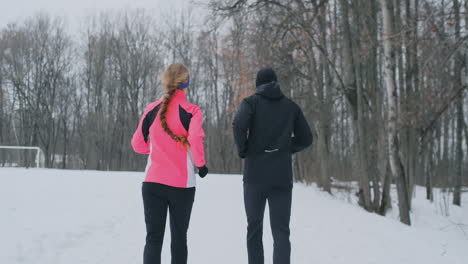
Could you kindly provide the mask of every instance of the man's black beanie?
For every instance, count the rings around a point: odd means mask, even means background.
[[[277,77],[273,69],[271,68],[263,68],[257,73],[256,80],[256,85],[257,87],[263,84],[269,83],[273,81],[277,81]]]

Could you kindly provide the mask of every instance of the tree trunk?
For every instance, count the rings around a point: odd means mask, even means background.
[[[434,140],[431,140],[431,142],[427,151],[426,149],[425,162],[426,166],[425,175],[426,198],[426,199],[431,201],[432,202],[434,197],[433,194],[433,181],[432,183],[434,166],[433,162],[433,158]]]
[[[382,37],[384,45],[384,77],[387,91],[388,115],[388,132],[387,132],[389,148],[389,160],[391,172],[397,183],[398,200],[399,204],[400,221],[408,225],[411,225],[409,210],[409,200],[404,168],[399,153],[399,142],[397,126],[398,124],[397,99],[397,94],[395,82],[395,75],[394,54],[391,37],[393,36],[393,27],[390,15],[390,8],[387,0],[379,0],[382,9],[383,19],[383,37]]]
[[[363,98],[361,87],[356,89],[356,77],[354,71],[355,65],[353,61],[353,53],[351,37],[351,32],[349,23],[348,4],[346,0],[340,0],[342,15],[343,39],[343,79],[345,86],[345,92],[352,110],[354,135],[356,148],[359,180],[360,186],[359,197],[361,206],[370,211],[372,207],[370,191],[369,178],[367,171],[367,159],[365,158],[363,133],[364,125],[363,126],[364,118],[362,111]]]
[[[326,49],[324,53],[320,53],[320,63],[319,70],[320,78],[319,76],[320,84],[317,93],[319,98],[321,113],[319,120],[318,143],[321,160],[320,169],[321,167],[321,180],[320,178],[321,186],[325,192],[331,193],[330,160],[330,141],[329,128],[330,116],[329,112],[330,104],[329,96],[330,91],[329,87],[330,81],[329,67],[327,57],[328,55]],[[322,36],[320,40],[323,47],[327,46],[325,17],[319,15],[318,22]]]
[[[391,198],[390,194],[391,180],[391,172],[389,172],[389,169],[387,164],[386,167],[386,171],[384,172],[384,176],[382,192],[382,196],[379,210],[379,214],[383,216],[385,216],[387,209],[391,207]]]
[[[453,204],[456,205],[461,206],[461,190],[462,184],[463,162],[463,128],[464,124],[463,103],[463,93],[460,94],[462,95],[458,97],[456,103],[456,122],[457,120],[456,129],[456,153],[455,176],[454,185]],[[455,79],[454,83],[456,89],[462,86],[462,56],[461,52],[457,51],[457,55],[455,58],[455,67],[454,69]],[[455,35],[456,39],[460,39],[460,8],[458,0],[453,0],[453,5],[455,17]]]

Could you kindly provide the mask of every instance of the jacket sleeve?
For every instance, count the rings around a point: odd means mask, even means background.
[[[238,154],[241,158],[245,158],[247,154],[248,146],[247,141],[248,143],[248,132],[251,120],[253,113],[251,106],[245,98],[241,103],[235,116],[233,122],[233,131],[235,143],[237,147]]]
[[[311,145],[313,140],[312,133],[307,121],[304,116],[302,110],[299,108],[298,112],[295,119],[294,126],[294,134],[292,138],[292,153],[295,153],[303,150]]]
[[[140,120],[137,128],[133,135],[131,142],[132,147],[135,152],[141,154],[150,154],[150,140],[148,137],[145,141],[145,138],[143,134],[143,125],[145,117],[146,117],[148,108],[147,108],[142,116]]]
[[[205,155],[204,150],[204,131],[202,126],[203,124],[203,115],[201,110],[197,107],[192,114],[193,115],[189,126],[188,135],[188,139],[192,153],[194,164],[197,168],[206,165]]]

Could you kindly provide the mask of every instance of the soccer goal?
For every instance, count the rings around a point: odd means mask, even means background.
[[[44,155],[42,150],[40,147],[32,146],[0,146],[0,166],[9,167],[33,167],[30,165],[34,165],[37,168],[43,167],[44,159]]]

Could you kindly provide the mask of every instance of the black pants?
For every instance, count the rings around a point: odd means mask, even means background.
[[[189,188],[178,188],[156,183],[144,182],[142,186],[142,191],[144,206],[145,220],[147,233],[146,238],[146,244],[144,250],[144,264],[161,264],[161,253],[165,230],[168,209],[170,216],[171,242],[171,248],[172,264],[187,264],[187,234],[195,192],[195,187]]]
[[[244,200],[248,224],[247,233],[248,264],[264,264],[264,255],[262,238],[263,232],[263,220],[266,201],[268,201],[270,216],[270,221],[274,242],[273,264],[290,264],[291,247],[289,238],[290,234],[289,223],[290,223],[292,192],[292,186],[276,187],[244,183]]]

